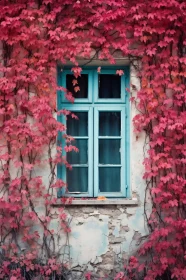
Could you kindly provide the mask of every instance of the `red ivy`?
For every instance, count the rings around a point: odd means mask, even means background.
[[[62,90],[66,97],[73,102],[74,98],[70,92],[56,86],[56,66],[59,60],[64,65],[68,59],[75,65],[72,70],[77,78],[81,71],[76,60],[80,56],[90,60],[93,49],[100,59],[108,59],[111,64],[115,62],[113,52],[120,51],[123,56],[128,56],[136,66],[141,84],[141,88],[138,92],[133,85],[129,94],[137,93],[137,98],[131,97],[131,101],[135,103],[140,113],[134,118],[134,125],[137,132],[145,130],[149,140],[148,156],[144,161],[146,171],[144,175],[152,202],[152,214],[147,220],[150,231],[149,237],[137,254],[148,256],[143,264],[131,258],[129,267],[117,275],[116,279],[139,279],[139,273],[144,273],[144,280],[155,279],[161,276],[176,279],[186,279],[186,245],[185,241],[186,229],[185,213],[186,195],[186,167],[186,115],[185,111],[186,93],[186,2],[179,0],[146,1],[142,0],[110,0],[106,2],[99,0],[90,1],[84,0],[18,0],[12,1],[0,0],[0,40],[1,44],[0,61],[0,131],[1,150],[0,155],[0,233],[2,245],[0,279],[20,279],[21,268],[11,264],[17,262],[23,257],[22,248],[29,248],[31,258],[25,253],[25,261],[38,258],[36,251],[50,259],[56,254],[56,250],[54,238],[57,233],[50,230],[50,222],[53,217],[52,206],[56,200],[56,188],[65,186],[65,182],[56,181],[55,169],[57,164],[68,164],[61,154],[60,146],[54,156],[54,148],[58,132],[65,133],[64,125],[57,122],[54,116],[56,109],[56,90]],[[50,170],[49,184],[45,186],[42,177],[36,174],[47,164]],[[69,228],[64,210],[59,208],[59,215],[62,229],[69,233]],[[46,266],[45,274],[49,277],[58,267],[53,268]],[[66,135],[67,145],[64,149],[69,151],[76,149],[68,144],[72,139]],[[46,208],[42,214],[38,210],[38,202]],[[33,224],[40,226],[41,232],[31,230]],[[40,246],[37,241],[40,237],[44,245]],[[71,113],[63,110],[61,114],[67,115]],[[35,269],[26,263],[30,270]],[[118,69],[118,75],[124,74]]]

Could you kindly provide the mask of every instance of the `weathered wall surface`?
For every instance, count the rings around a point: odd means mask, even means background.
[[[135,207],[113,206],[87,206],[83,207],[75,206],[68,207],[69,220],[71,220],[71,227],[72,231],[69,236],[69,244],[63,244],[66,251],[65,260],[70,259],[72,267],[77,270],[82,270],[86,268],[88,263],[88,270],[92,270],[96,272],[107,273],[114,269],[123,265],[123,261],[127,258],[130,253],[131,255],[140,243],[140,239],[147,234],[144,222],[143,211],[143,206]]]
[[[65,207],[68,215],[68,219],[72,230],[67,239],[65,235],[61,238],[60,246],[62,246],[63,255],[62,257],[68,262],[70,261],[71,267],[76,271],[91,270],[101,275],[112,271],[113,267],[115,268],[123,267],[124,260],[128,258],[128,256],[134,252],[139,245],[141,240],[149,233],[145,224],[144,209],[145,183],[142,178],[144,170],[143,167],[144,150],[143,152],[144,142],[144,135],[142,134],[136,136],[133,131],[132,119],[136,113],[135,105],[131,105],[131,118],[130,153],[130,178],[131,200],[137,202],[136,205],[127,205],[123,204],[117,205],[73,205]],[[131,69],[130,82],[140,88],[134,70]],[[51,224],[52,228],[58,227],[58,221],[54,219]],[[54,206],[54,213],[56,211]]]

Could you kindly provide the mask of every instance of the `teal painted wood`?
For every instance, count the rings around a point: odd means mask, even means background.
[[[123,137],[119,136],[109,136],[109,139],[120,139]],[[99,139],[108,139],[108,136],[98,136]]]
[[[61,105],[62,95],[61,91],[58,90],[57,93],[57,107],[59,111],[61,109]],[[64,180],[63,179],[62,165],[58,164],[57,167],[57,175],[58,179]],[[58,132],[57,142],[57,146],[64,147],[63,143],[62,132]],[[57,69],[57,82],[58,86],[62,86],[61,77],[61,70],[59,66]],[[61,188],[57,193],[57,197],[59,197],[63,196],[64,192],[64,188]],[[57,115],[57,121],[61,123],[64,123],[62,115]]]
[[[64,99],[64,94],[58,92],[57,100],[58,110],[64,108],[68,110],[77,111],[86,110],[88,105],[89,111],[89,147],[88,151],[89,161],[89,180],[88,193],[73,194],[74,197],[95,197],[99,195],[109,197],[131,197],[130,182],[130,114],[129,97],[126,88],[130,88],[129,80],[129,66],[122,67],[120,66],[116,67],[110,66],[112,67],[102,67],[101,73],[106,74],[115,74],[117,70],[123,70],[125,74],[121,76],[121,99],[98,99],[98,78],[97,67],[85,67],[82,73],[88,74],[88,99],[76,99],[74,104],[70,104],[67,100]],[[112,104],[115,112],[118,105],[123,114],[122,121],[122,133],[123,137],[109,137],[109,139],[122,139],[121,148],[122,146],[122,168],[121,175],[122,179],[121,188],[121,192],[117,193],[100,193],[96,182],[98,178],[98,115],[96,115],[98,108],[104,106],[104,110],[111,108]],[[58,85],[65,87],[66,85],[66,74],[72,74],[69,68],[62,71],[58,71]],[[58,165],[57,170],[58,178],[66,180],[66,174],[65,167]],[[59,132],[58,142],[62,143],[63,148],[66,145]],[[59,116],[58,121],[66,123],[65,116]],[[62,189],[58,194],[59,197],[64,194]],[[100,135],[99,139],[106,139],[108,138]],[[86,137],[77,137],[77,139],[86,139]],[[63,154],[65,157],[65,153],[63,150]]]
[[[64,181],[65,181],[64,178],[63,166],[60,164],[58,164],[57,167],[57,175],[58,179],[60,179]],[[62,132],[59,132],[58,134],[57,141],[57,145],[63,148],[65,145],[65,144],[64,140],[62,136]],[[58,190],[57,197],[61,197],[63,196],[65,192],[65,188],[60,188],[62,189]],[[62,115],[58,115],[60,116],[57,116],[57,120],[61,123],[64,123],[64,119]],[[63,155],[63,149],[62,151],[62,157]]]
[[[126,133],[125,145],[125,149],[126,153],[125,153],[126,179],[126,197],[130,198],[131,197],[132,197],[131,187],[130,183],[131,185],[130,177],[131,179],[130,168],[130,141],[131,137],[130,133],[131,133],[130,123],[131,117],[130,112],[131,114],[130,107],[129,94],[126,89],[126,88],[130,89],[130,69],[128,66],[126,70],[125,68],[125,83],[126,87],[125,87],[126,105],[126,120],[125,118],[126,124],[126,129],[125,133]]]

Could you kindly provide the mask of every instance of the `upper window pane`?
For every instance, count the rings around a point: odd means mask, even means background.
[[[74,114],[79,118],[77,119],[70,117],[72,116],[67,117],[67,134],[73,136],[88,136],[88,112],[71,112]]]
[[[120,136],[121,134],[121,113],[119,112],[110,112],[106,111],[108,112],[99,112],[99,136]]]
[[[113,74],[100,74],[98,75],[99,87],[99,98],[106,98],[104,99],[113,98],[121,98],[121,76]]]
[[[66,86],[67,90],[71,92],[75,98],[88,98],[88,74],[81,74],[81,76],[77,78],[73,77],[75,76],[71,74],[67,74],[66,77]]]

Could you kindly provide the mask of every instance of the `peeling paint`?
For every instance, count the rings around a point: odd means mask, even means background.
[[[70,236],[70,241],[69,239],[70,247],[70,256],[72,259],[73,266],[76,265],[82,265],[86,264],[92,260],[93,259],[95,259],[108,251],[108,222],[104,221],[100,221],[94,217],[93,216],[86,219],[80,219],[80,220],[82,224],[78,226],[77,227],[77,223],[72,224],[72,233]]]
[[[128,213],[126,214],[134,215],[136,212],[136,207],[128,207],[126,211]]]
[[[113,233],[113,234],[115,237],[119,237],[120,236],[119,232],[120,230],[120,226],[116,227],[115,226]]]

